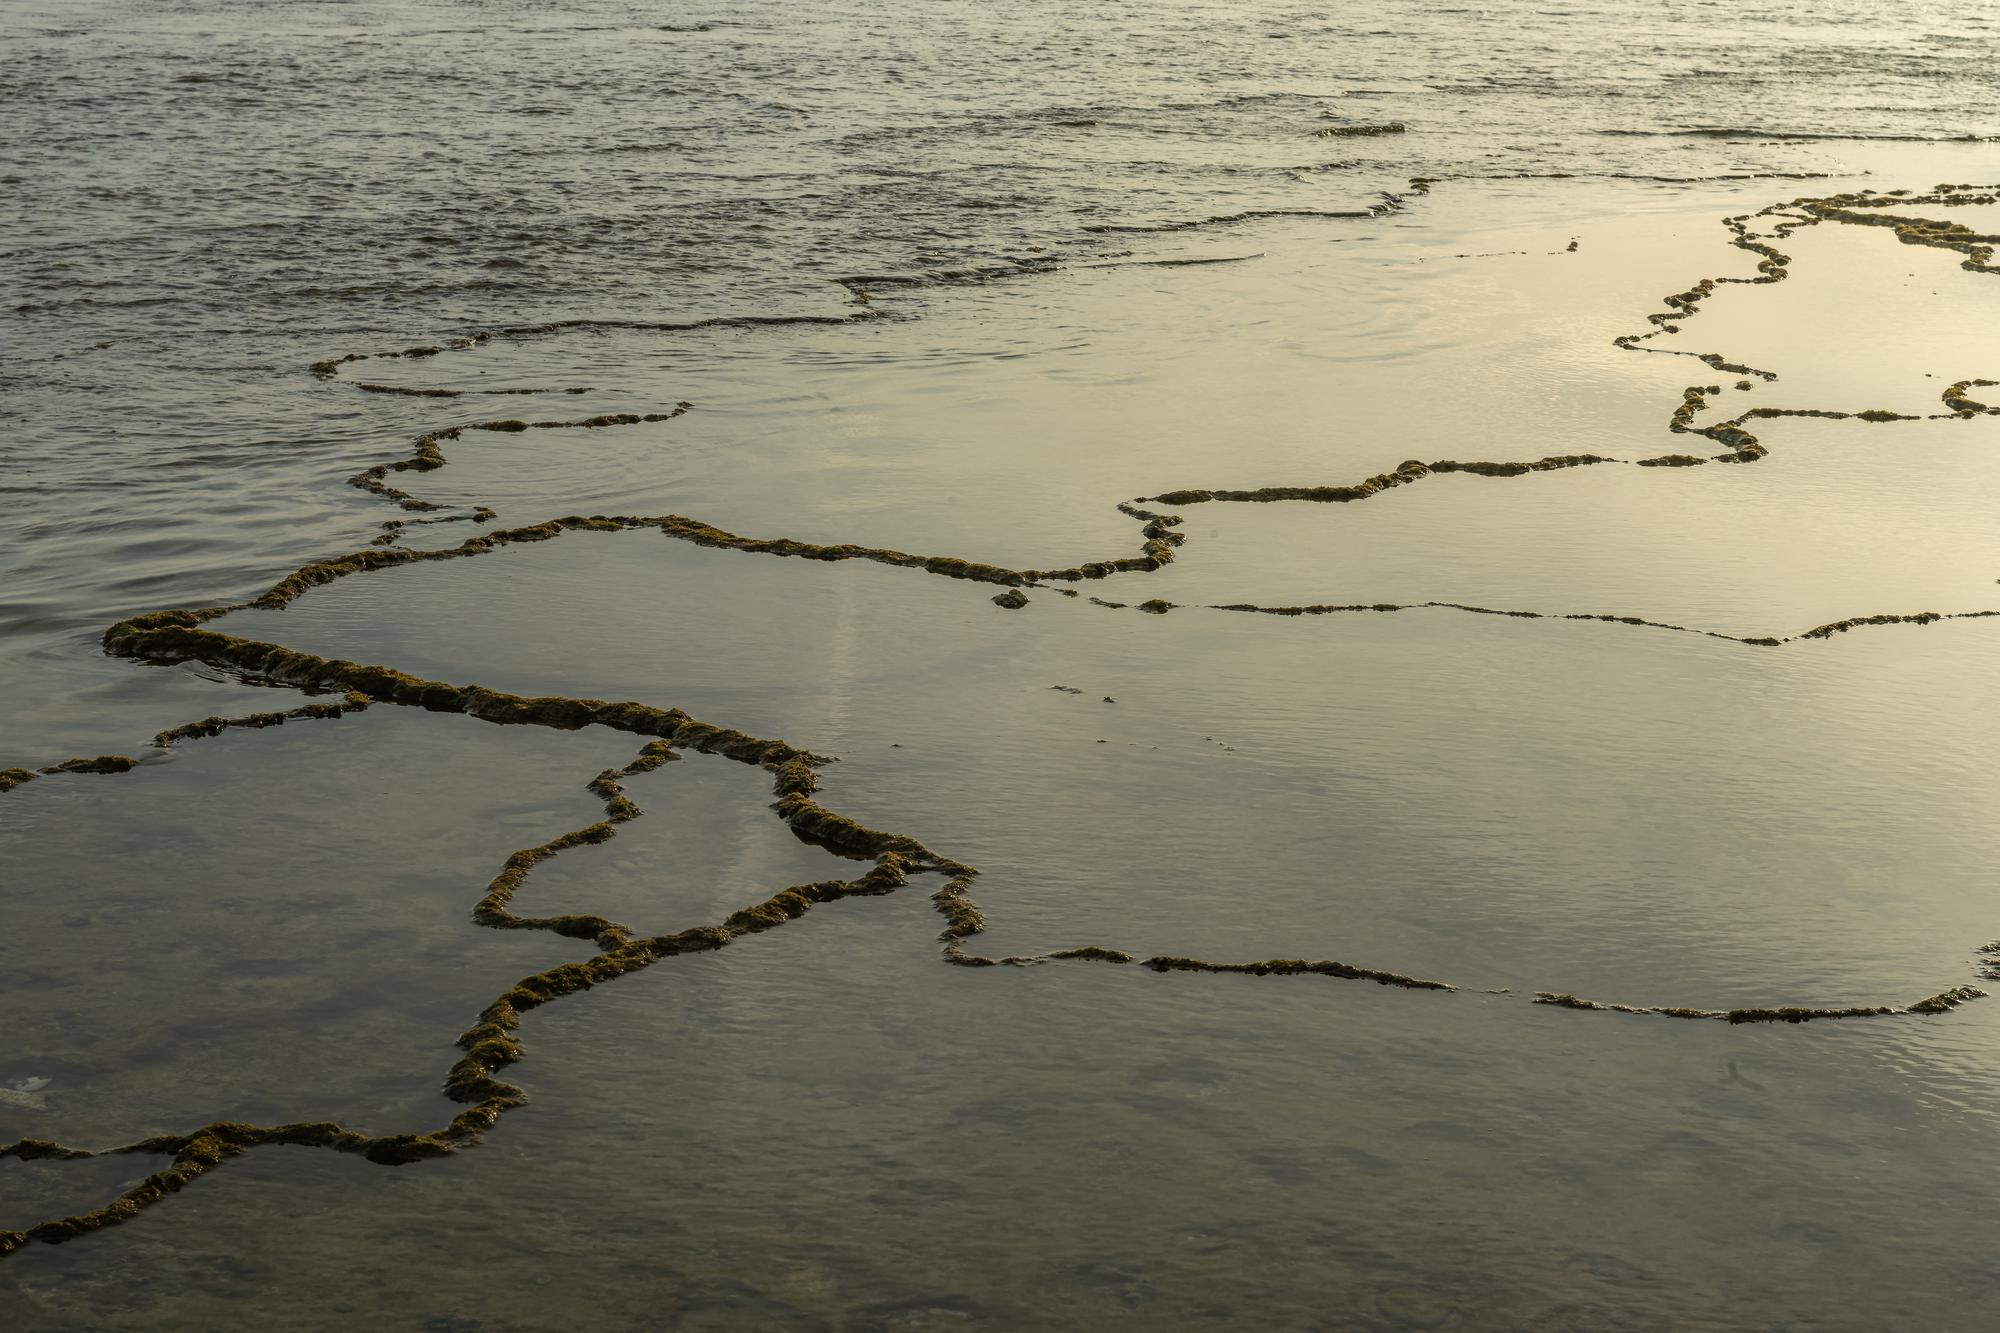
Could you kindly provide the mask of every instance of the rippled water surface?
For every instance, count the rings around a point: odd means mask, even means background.
[[[2000,276],[2000,8],[1883,6],[951,5],[16,2],[0,20],[0,1146],[0,1327],[1100,1327],[1859,1329],[1979,1325],[1992,1305],[2000,1001],[1986,999],[2000,752],[1986,669],[2000,645]]]

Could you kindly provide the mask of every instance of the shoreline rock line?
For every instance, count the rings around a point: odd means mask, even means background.
[[[945,878],[930,900],[945,924],[938,937],[945,963],[976,968],[1091,962],[1164,974],[1319,977],[1454,994],[1455,984],[1331,960],[1216,961],[1087,945],[1024,956],[988,957],[967,948],[988,925],[970,892],[978,871],[907,836],[864,826],[814,799],[828,756],[701,721],[676,708],[562,696],[531,697],[416,677],[390,667],[332,659],[205,628],[232,610],[284,608],[309,590],[351,575],[427,561],[466,558],[575,531],[656,530],[669,537],[719,549],[825,561],[858,559],[1006,589],[994,601],[1025,606],[1024,588],[1162,569],[1186,541],[1181,515],[1143,507],[1212,503],[1355,502],[1439,472],[1508,478],[1573,467],[1615,464],[1667,468],[1754,462],[1768,453],[1744,423],[1787,416],[1853,417],[1873,423],[2000,414],[1970,393],[2000,381],[1967,378],[1943,391],[1944,413],[1922,418],[1883,410],[1752,409],[1710,426],[1695,425],[1722,386],[1689,386],[1667,424],[1670,432],[1703,436],[1724,451],[1624,460],[1584,454],[1515,462],[1410,461],[1354,485],[1171,490],[1117,507],[1141,526],[1139,554],[1034,571],[888,548],[740,536],[686,516],[573,516],[486,532],[445,550],[415,550],[393,544],[410,524],[497,520],[484,505],[461,515],[391,484],[390,475],[443,468],[444,446],[471,431],[594,429],[670,421],[692,409],[559,420],[487,420],[418,436],[409,456],[362,469],[349,483],[419,517],[388,520],[371,548],[303,565],[251,600],[224,606],[160,610],[118,622],[102,638],[107,654],[155,662],[190,662],[331,699],[234,718],[211,716],[157,733],[153,748],[300,720],[334,720],[381,703],[459,714],[503,725],[610,728],[647,738],[633,759],[585,784],[603,804],[603,819],[510,853],[471,909],[473,922],[491,929],[538,930],[590,943],[596,954],[523,977],[486,1006],[460,1037],[441,1090],[463,1110],[428,1132],[372,1135],[325,1120],[262,1126],[223,1121],[96,1151],[31,1137],[0,1146],[0,1160],[72,1160],[109,1155],[165,1156],[169,1163],[98,1209],[0,1234],[0,1258],[31,1242],[61,1243],[131,1219],[239,1155],[274,1144],[326,1148],[383,1165],[407,1165],[472,1147],[527,1095],[500,1075],[523,1057],[522,1018],[537,1008],[683,954],[713,951],[847,898],[895,893],[921,874]],[[710,925],[652,937],[598,914],[520,915],[513,908],[547,860],[614,839],[620,826],[644,815],[620,780],[676,762],[687,749],[761,767],[771,775],[772,811],[801,839],[869,867],[858,875],[789,886]],[[1707,354],[1641,345],[1680,330],[1719,284],[1782,282],[1792,260],[1772,243],[1820,222],[1891,227],[1901,242],[1961,252],[1965,269],[1991,273],[1998,238],[1952,222],[1869,210],[1995,203],[1992,187],[1940,186],[1929,194],[1864,192],[1795,200],[1725,220],[1736,247],[1758,256],[1757,276],[1708,278],[1666,299],[1651,331],[1614,340],[1622,348],[1692,356],[1716,372],[1774,380],[1776,374]],[[1986,993],[1964,984],[1906,1005],[1713,1009],[1619,1004],[1538,990],[1531,1003],[1573,1010],[1751,1023],[1938,1016]],[[1618,615],[1554,615],[1441,601],[1402,605],[1218,606],[1210,609],[1292,616],[1429,607],[1530,619],[1592,620],[1708,635],[1759,647],[1828,638],[1856,627],[1999,616],[2000,610],[1855,616],[1783,638],[1746,638]],[[587,329],[658,331],[846,324],[880,315],[867,307],[847,316],[739,317],[673,323],[573,320],[495,329],[443,343],[332,358],[309,367],[322,380],[369,358],[424,359],[492,341]],[[132,756],[108,755],[0,770],[0,794],[50,777],[131,774],[143,765]],[[442,399],[479,394],[581,394],[585,389],[456,390],[358,382],[360,392]],[[1050,263],[961,275],[967,281],[1048,269]],[[1246,214],[1135,230],[1167,230],[1251,220]],[[1982,947],[1985,977],[2000,976],[1998,941]],[[1133,609],[1165,615],[1175,604],[1154,598]],[[1394,194],[1368,216],[1402,207],[1405,195]],[[869,304],[859,279],[849,284],[858,305]],[[1425,194],[1433,182],[1413,179],[1408,194]]]

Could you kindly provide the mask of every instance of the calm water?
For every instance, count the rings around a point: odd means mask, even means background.
[[[992,603],[999,588],[861,560],[826,563],[595,531],[345,578],[215,628],[317,654],[532,695],[638,700],[827,755],[821,802],[976,867],[984,958],[1092,948],[1224,962],[1317,958],[1453,984],[1452,992],[1071,961],[964,969],[941,962],[933,874],[532,1011],[511,1078],[530,1096],[472,1151],[396,1169],[305,1147],[252,1150],[126,1224],[0,1259],[0,1325],[11,1327],[783,1327],[1836,1328],[1979,1324],[1994,1300],[2000,1001],[1928,1016],[1747,1026],[1535,1005],[1537,991],[1642,1007],[1901,1006],[1981,978],[1975,949],[1998,934],[2000,736],[1985,688],[2000,618],[1797,635],[1847,617],[2000,610],[2000,417],[1944,417],[1946,385],[2000,376],[2000,282],[1879,227],[1822,224],[1785,239],[1786,282],[1719,286],[1680,335],[1616,346],[1697,279],[1755,273],[1720,221],[1803,196],[2000,179],[2000,7],[1375,5],[1353,16],[1276,6],[21,3],[0,12],[0,767],[137,755],[132,773],[41,777],[0,797],[0,1135],[102,1148],[221,1121],[334,1121],[375,1136],[436,1129],[456,1036],[514,979],[593,954],[588,942],[468,919],[507,856],[604,817],[587,781],[634,758],[633,735],[506,726],[394,705],[149,748],[162,727],[306,703],[257,676],[105,656],[99,637],[126,615],[251,598],[300,565],[388,541],[422,550],[567,514],[689,515],[733,532],[1050,569],[1138,554],[1124,500],[1201,489],[1351,485],[1410,460],[1613,459],[1519,477],[1440,472],[1357,503],[1145,502],[1182,518],[1174,563]],[[646,815],[536,868],[514,910],[604,915],[652,936],[711,924],[786,887],[860,872],[772,818],[770,773],[693,749],[621,782]],[[164,1160],[0,1161],[0,1232],[99,1207]],[[1715,384],[1701,425],[1753,407],[1914,417],[1758,418],[1755,465],[1629,466],[1718,445],[1667,428],[1688,384]],[[451,426],[675,412],[670,419],[583,430],[474,431],[442,441],[447,467],[386,477],[436,509],[406,512],[345,482]],[[1928,204],[1909,211],[2000,233],[2000,207]],[[440,355],[307,366],[418,345]]]

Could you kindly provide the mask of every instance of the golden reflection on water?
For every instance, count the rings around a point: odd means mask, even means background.
[[[634,533],[583,532],[465,562],[408,564],[230,615],[218,631],[520,693],[656,700],[844,757],[827,775],[829,807],[981,866],[982,952],[1040,954],[1086,944],[1166,957],[1354,959],[1490,992],[1453,998],[1468,1029],[1519,1045],[1586,1023],[1591,1056],[1631,1088],[1664,1049],[1726,1073],[1698,1098],[1704,1128],[1633,1127],[1645,1150],[1598,1141],[1579,1154],[1580,1171],[1713,1205],[1714,1170],[1771,1125],[1725,1101],[1823,1075],[1798,1048],[1838,1065],[1865,1111],[1895,1107],[1945,1138],[1962,1122],[1982,1013],[1877,1054],[1882,1038],[1804,1037],[1762,1069],[1661,1021],[1551,1013],[1519,1003],[1538,988],[1644,1004],[1903,1004],[1965,978],[1987,914],[1978,889],[1994,852],[1981,820],[1997,778],[1972,667],[1992,624],[1882,625],[1772,653],[1721,638],[1651,639],[1645,626],[1468,615],[1446,608],[1265,620],[1185,605],[1153,617],[1062,596],[1061,580],[1033,580],[1021,611],[991,608],[989,576],[958,583],[870,565],[757,559]],[[1007,398],[987,376],[1013,359],[871,366],[856,424],[839,363],[820,367],[830,386],[766,414],[728,410],[759,368],[736,368],[705,440],[700,409],[578,458],[562,477],[643,497],[649,485],[726,528],[1028,562],[1061,571],[1133,545],[1103,497],[1156,493],[1178,467],[1227,468],[1185,484],[1345,486],[1401,456],[1530,458],[1622,439],[1621,463],[1654,456],[1683,363],[1628,354],[1629,377],[1585,369],[1562,392],[1618,400],[1584,412],[1512,401],[1551,352],[1514,292],[1481,288],[1502,312],[1473,336],[1411,349],[1404,397],[1376,382],[1368,414],[1345,411],[1337,362],[1312,403],[1278,392],[1298,370],[1270,360],[1262,325],[1220,357],[1190,340],[1182,355],[1221,383],[1229,432],[1128,420],[1103,435],[1060,413],[1059,381],[1027,354]],[[1073,580],[1113,601],[1129,586],[1170,598],[1214,544],[1213,598],[1260,599],[1273,572],[1367,589],[1398,578],[1439,578],[1443,598],[1476,579],[1546,615],[1558,588],[1627,616],[1626,594],[1666,598],[1660,617],[1728,635],[1786,637],[1844,613],[1910,616],[1919,604],[1819,606],[1831,595],[1956,591],[1946,611],[1985,611],[1973,590],[1923,577],[1925,564],[1957,574],[1982,547],[1975,506],[1925,507],[1923,473],[1868,457],[1863,430],[1949,432],[1968,472],[1990,421],[1758,423],[1773,451],[1806,458],[1812,430],[1850,450],[1848,467],[1587,468],[1521,476],[1444,476],[1293,513],[1200,501],[1167,571]],[[1085,986],[1104,1029],[1210,1020],[1181,1051],[1124,1077],[1137,1134],[1184,1135],[1228,1085],[1252,1021],[1283,1008],[1300,1044],[1267,1044],[1252,1068],[1280,1068],[1326,1014],[1237,989],[1331,984],[1180,975],[1105,983],[1033,968],[1009,1000]],[[1874,582],[1784,571],[1829,512],[1869,513],[1930,518],[1919,537],[1876,539],[1914,562],[1898,572],[1853,551]],[[1441,997],[1352,988],[1377,1078],[1421,1066],[1433,1097],[1491,1049],[1410,1064],[1388,1056],[1406,1022],[1445,1046]],[[851,904],[739,946],[777,971],[901,957]],[[1531,1150],[1448,1117],[1401,1124],[1406,1153],[1486,1172]],[[1040,1091],[1031,1030],[995,1036],[992,1013],[924,1029],[937,1059],[1010,1052]],[[1449,1323],[1477,1284],[1387,1284],[1365,1320]],[[547,447],[533,430],[452,438],[446,486],[507,474],[507,450]],[[1535,571],[1582,526],[1566,516],[1621,505],[1655,532]],[[729,466],[686,488],[648,480],[644,459],[686,429]],[[1174,1281],[1256,1271],[1249,1249],[1279,1241],[1244,1215]],[[1170,327],[1157,313],[1057,347],[1055,358],[1145,358],[1116,331]],[[934,1007],[975,1003],[986,975],[935,968],[914,984]],[[1743,523],[1767,553],[1701,526],[1742,492],[1769,496]],[[959,436],[921,453],[905,435],[947,405]],[[508,493],[484,493],[505,526],[560,497]],[[1527,495],[1547,507],[1419,505],[1432,496]],[[1923,1107],[1903,1101],[1913,1053],[1933,1043]],[[779,472],[788,452],[805,469],[789,494],[741,481]],[[980,1297],[928,1302],[901,1311],[932,1318],[986,1308]],[[1707,562],[1676,568],[1673,532],[1701,535]],[[835,1010],[810,992],[787,1016],[809,1031]],[[891,1189],[936,1186],[935,1166],[900,1163]],[[1575,1091],[1586,1116],[1630,1105],[1601,1088]],[[631,1146],[607,1125],[570,1111],[569,1131]],[[964,1090],[938,1084],[910,1091],[937,1110]],[[808,420],[847,443],[816,458]],[[1838,1235],[1810,1226],[1778,1240],[1825,1246]],[[1473,425],[1517,447],[1466,449]],[[1259,1168],[1279,1190],[1292,1178],[1280,1155]],[[1149,298],[1141,283],[1118,288],[1128,316]],[[1580,341],[1598,343],[1588,307],[1573,314]],[[162,1104],[137,1090],[112,1116]],[[1312,305],[1311,266],[1287,297]],[[1024,1150],[1003,1133],[988,1161]],[[697,1111],[694,1134],[728,1137]],[[1302,1177],[1349,1165],[1337,1152]],[[1832,1121],[1810,1133],[1833,1152]]]

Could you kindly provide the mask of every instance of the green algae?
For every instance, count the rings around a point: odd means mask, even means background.
[[[1247,603],[1219,604],[1205,608],[1220,611],[1294,617],[1369,612],[1381,613],[1423,609],[1448,609],[1468,614],[1526,619],[1554,619],[1610,623],[1697,635],[1757,647],[1774,647],[1798,641],[1825,639],[1858,627],[1899,624],[1925,625],[1944,620],[1968,620],[2000,617],[2000,610],[1949,613],[1925,612],[1857,617],[1815,627],[1787,637],[1738,635],[1630,616],[1596,613],[1559,613],[1497,608],[1437,600],[1414,603],[1328,604],[1269,606]]]
[[[127,772],[137,766],[137,760],[126,756],[108,755],[91,758],[74,758],[41,768],[38,772],[42,775],[69,774],[114,774]]]
[[[308,704],[290,710],[260,713],[239,717],[212,716],[157,733],[153,740],[155,748],[166,749],[183,740],[211,737],[230,729],[261,729],[283,725],[288,721],[302,719],[336,719],[354,711],[365,709],[370,702],[366,695],[350,693],[339,703]]]
[[[1836,633],[1844,633],[1854,628],[1873,625],[1904,624],[1927,625],[1948,617],[1939,613],[1926,611],[1912,614],[1884,614],[1862,617],[1855,617],[1819,626],[1805,632],[1798,637],[1805,639],[1825,639]],[[1968,613],[1972,616],[1990,615],[1999,613]]]
[[[1669,1006],[1640,1006],[1588,1000],[1568,993],[1536,992],[1532,1003],[1575,1010],[1642,1015],[1657,1015],[1686,1019],[1720,1021],[1735,1025],[1762,1023],[1798,1024],[1821,1020],[1907,1016],[1930,1016],[1947,1013],[1971,1000],[1986,997],[1987,991],[1965,984],[1903,1006],[1874,1005],[1818,1007],[1808,1006],[1751,1007],[1728,1009],[1703,1009]]]
[[[825,560],[866,559],[952,578],[1001,584],[1011,590],[992,599],[1008,609],[1025,605],[1024,585],[1106,578],[1114,574],[1153,571],[1171,562],[1184,539],[1178,516],[1121,504],[1117,508],[1142,523],[1141,554],[1047,570],[1018,570],[947,556],[926,556],[886,548],[743,537],[681,515],[553,520],[561,528],[655,527],[666,535],[702,545],[789,557]],[[1769,242],[1827,221],[1888,225],[1880,215],[1857,213],[1856,209],[1936,203],[1954,207],[1991,201],[1990,187],[1946,186],[1930,194],[1857,192],[1818,199],[1804,197],[1724,219],[1734,246],[1757,256],[1755,277],[1708,277],[1661,299],[1667,310],[1648,316],[1654,332],[1614,338],[1620,348],[1659,351],[1642,343],[1661,333],[1675,333],[1723,283],[1773,283],[1787,278],[1793,258]],[[1520,461],[1412,461],[1356,484],[1165,491],[1152,500],[1176,506],[1212,502],[1353,502],[1438,471],[1506,478],[1559,468],[1623,462],[1595,455],[1572,455]],[[1633,461],[1648,468],[1752,463],[1769,451],[1743,424],[1760,416],[1855,416],[1871,421],[1918,419],[1874,408],[1858,414],[1810,410],[1753,409],[1718,424],[1697,427],[1693,420],[1723,388],[1714,384],[1688,387],[1668,424],[1671,431],[1706,436],[1725,450],[1710,456],[1676,453]],[[514,433],[547,428],[595,428],[669,419],[689,409],[683,402],[670,413],[605,415],[576,421],[494,420],[441,430],[418,438],[412,456],[368,469],[351,480],[408,509],[439,508],[387,484],[391,471],[431,470],[444,464],[441,444],[473,429]],[[573,328],[602,326],[600,321],[558,321],[478,333],[451,342],[386,353],[355,353],[313,364],[314,374],[331,378],[342,365],[376,356],[430,357],[447,350],[475,347],[498,337],[535,337]],[[1968,267],[1982,267],[1991,254],[1977,234],[1957,225],[1899,218],[1893,222],[1905,242],[1965,250]],[[617,323],[617,327],[676,331],[711,327],[846,323],[873,312],[844,317]],[[492,546],[555,536],[556,528],[547,523],[475,540],[451,551],[408,553],[419,559],[481,554]],[[1674,351],[1724,372],[1775,380],[1775,372],[1735,363],[1716,353]],[[1945,392],[1946,415],[1976,415],[1985,410],[1964,392],[1992,381],[1964,381]],[[375,567],[356,556],[303,569],[295,578],[330,578]],[[378,544],[388,545],[402,529],[387,524]],[[1410,193],[1425,194],[1433,181],[1415,177]],[[1775,219],[1767,240],[1754,228]]]
[[[1976,387],[2000,387],[2000,381],[1981,379],[1970,379],[1956,382],[1946,389],[1941,396],[1945,405],[1955,413],[1965,417],[1986,414],[2000,415],[2000,407],[1992,406],[1971,397],[1967,391]]]
[[[819,561],[862,559],[960,580],[1005,585],[1001,605],[1025,603],[1024,586],[1157,570],[1185,543],[1180,516],[1122,503],[1120,511],[1142,524],[1140,554],[1038,572],[874,547],[743,537],[686,516],[574,516],[481,535],[446,551],[378,549],[306,564],[250,603],[160,611],[122,621],[103,636],[106,652],[154,662],[195,662],[302,690],[338,693],[341,701],[235,718],[207,717],[157,734],[159,749],[236,728],[261,729],[303,718],[337,718],[376,701],[457,713],[498,723],[571,729],[598,725],[650,737],[630,764],[600,772],[585,785],[604,805],[604,819],[510,854],[473,909],[474,921],[491,928],[540,930],[593,943],[599,953],[522,978],[495,999],[457,1040],[461,1053],[444,1078],[445,1095],[462,1107],[445,1125],[425,1133],[370,1136],[324,1121],[261,1127],[226,1121],[96,1152],[32,1138],[0,1146],[0,1160],[76,1159],[113,1153],[165,1156],[169,1163],[100,1209],[0,1235],[0,1256],[33,1241],[58,1244],[129,1219],[246,1151],[279,1144],[333,1149],[387,1166],[413,1163],[473,1147],[527,1096],[498,1075],[525,1055],[518,1028],[532,1010],[680,955],[719,949],[743,935],[779,928],[827,902],[900,890],[921,873],[948,877],[931,901],[946,923],[939,937],[945,962],[974,967],[1069,962],[1130,965],[1157,973],[1330,977],[1414,990],[1453,992],[1451,984],[1329,960],[1214,961],[1180,956],[1139,957],[1091,944],[1028,957],[987,958],[967,951],[987,920],[969,894],[977,872],[905,835],[871,829],[812,800],[825,757],[637,702],[518,695],[418,678],[391,668],[327,659],[202,628],[209,621],[241,607],[281,609],[314,586],[418,561],[463,558],[570,533],[652,529],[698,545]],[[800,837],[872,865],[862,875],[788,887],[713,924],[653,938],[594,914],[522,917],[511,909],[536,867],[557,855],[609,841],[619,825],[644,816],[617,780],[678,759],[677,746],[761,766],[771,774],[775,813]],[[1706,279],[1665,299],[1651,332],[1615,340],[1629,350],[1660,334],[1676,334],[1721,282],[1781,282],[1792,258],[1751,231],[1754,219],[1778,218],[1771,241],[1821,221],[1893,227],[1901,242],[1958,250],[1966,268],[1992,272],[1993,239],[1958,224],[1855,212],[1865,207],[1993,202],[1973,187],[1940,186],[1933,196],[1851,194],[1800,200],[1727,220],[1736,246],[1757,256],[1756,277]],[[1151,502],[1172,506],[1216,502],[1354,502],[1442,471],[1505,479],[1554,469],[1622,462],[1592,454],[1527,461],[1408,463],[1355,484],[1164,492]],[[603,415],[575,421],[500,419],[446,428],[418,437],[409,455],[356,473],[350,483],[412,513],[443,509],[389,483],[390,474],[443,468],[444,446],[471,431],[517,434],[544,429],[599,429],[672,419],[690,408],[682,402],[669,413]],[[1757,1023],[1944,1014],[1985,992],[1963,985],[1901,1007],[1709,1009],[1605,1003],[1538,991],[1533,1002],[1562,1008]],[[1872,422],[1917,419],[1876,408],[1858,413],[1757,409],[1708,428],[1693,424],[1719,385],[1687,389],[1668,428],[1708,437],[1726,451],[1709,457],[1675,454],[1637,461],[1636,466],[1679,467],[1756,461],[1768,452],[1743,423],[1763,416],[1853,416]],[[424,359],[506,337],[535,337],[600,323],[576,320],[482,332],[444,344],[337,357],[309,368],[323,380],[368,357]],[[131,772],[137,760],[103,756],[0,771],[0,793],[44,775]],[[1999,615],[1991,612],[1858,616],[1793,637],[1820,640],[1856,627]],[[622,327],[675,331],[724,325],[840,324],[872,314],[850,316],[628,324]],[[1943,404],[1955,418],[1996,412],[1968,394],[1995,381],[1965,379],[1945,390]],[[1406,609],[1381,602],[1370,605],[1220,609],[1291,615]],[[416,522],[490,521],[498,515],[483,506],[467,515],[385,522],[380,549]],[[1718,354],[1675,351],[1723,372],[1774,380],[1774,373],[1728,362]],[[465,391],[358,384],[366,392],[455,399]],[[1627,616],[1578,614],[1559,617],[1712,634]],[[1434,602],[1419,605],[1538,620],[1544,613]],[[1769,647],[1793,640],[1741,637],[1737,642]],[[1173,604],[1153,598],[1138,609],[1163,614]]]
[[[1160,956],[1143,959],[1139,965],[1157,972],[1200,972],[1262,976],[1286,976],[1313,975],[1374,982],[1378,984],[1416,990],[1452,991],[1458,988],[1444,982],[1421,979],[1398,973],[1354,966],[1331,960],[1272,960],[1248,963],[1220,963],[1196,958]]]
[[[1324,976],[1410,989],[1451,991],[1451,984],[1329,960],[1280,959],[1237,964],[1170,955],[1146,959],[1100,945],[1066,949],[1033,958],[989,959],[966,953],[962,942],[984,930],[985,918],[968,894],[974,871],[903,835],[875,831],[809,800],[818,756],[694,721],[681,711],[586,700],[530,700],[473,687],[452,688],[383,669],[330,662],[198,629],[202,613],[168,612],[126,622],[116,643],[137,655],[160,646],[146,635],[171,634],[180,649],[235,663],[277,658],[289,672],[345,679],[354,686],[343,705],[308,705],[294,713],[206,719],[160,733],[159,744],[218,734],[230,726],[269,727],[289,716],[337,717],[377,697],[429,707],[456,705],[469,712],[527,724],[564,726],[598,724],[629,730],[662,729],[625,768],[600,772],[587,786],[606,803],[607,819],[511,854],[473,913],[481,924],[506,929],[538,929],[595,942],[602,954],[588,963],[566,963],[521,980],[489,1005],[458,1041],[463,1054],[444,1078],[445,1095],[467,1107],[434,1132],[371,1137],[328,1123],[263,1127],[220,1122],[181,1136],[159,1136],[107,1152],[169,1154],[173,1162],[98,1210],[0,1236],[0,1255],[33,1241],[58,1244],[130,1218],[237,1155],[270,1144],[328,1147],[383,1165],[405,1165],[475,1146],[526,1093],[496,1076],[524,1056],[516,1033],[526,1012],[680,954],[721,948],[737,936],[778,928],[826,901],[897,891],[914,871],[939,870],[954,877],[932,897],[945,922],[946,961],[967,966],[1067,961],[1130,964],[1160,973],[1191,972],[1261,976]],[[518,917],[507,907],[535,866],[562,851],[607,841],[620,818],[636,818],[615,778],[672,761],[675,742],[762,764],[772,772],[777,811],[787,823],[850,855],[873,856],[875,863],[862,877],[795,886],[732,914],[721,925],[637,940],[629,928],[596,916]],[[1966,985],[1899,1009],[1882,1007],[1710,1011],[1607,1005],[1543,993],[1536,1002],[1577,1008],[1724,1018],[1733,1023],[1947,1012],[1983,992]],[[100,1155],[43,1140],[25,1140],[0,1148],[0,1158]],[[129,771],[114,759],[53,766],[56,771]]]
[[[1126,964],[1136,961],[1134,955],[1118,950],[1092,946],[1074,948],[1055,951],[1046,956],[1053,960],[1097,961],[1118,964]]]
[[[946,919],[947,925],[938,937],[940,941],[951,944],[983,932],[986,923],[984,915],[968,896],[972,877],[961,875],[954,878],[932,895],[932,903]]]

